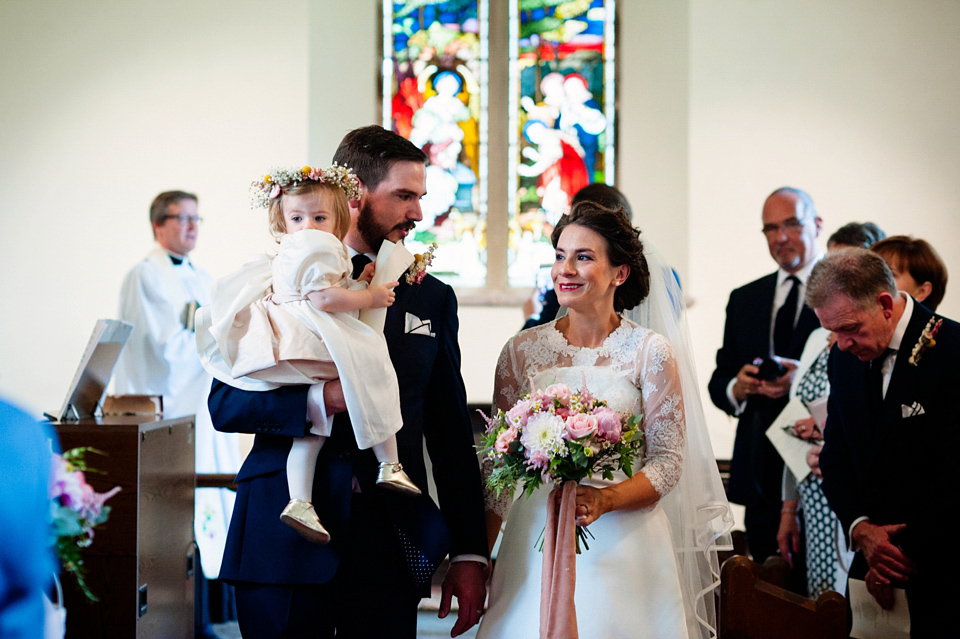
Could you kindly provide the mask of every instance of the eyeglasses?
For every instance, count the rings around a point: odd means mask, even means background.
[[[805,221],[794,217],[786,220],[781,225],[773,224],[767,224],[762,227],[762,232],[768,239],[779,236],[782,232],[788,235],[799,235],[804,225]]]
[[[198,225],[203,222],[203,218],[197,216],[193,216],[185,214],[180,214],[176,215],[165,215],[164,220],[172,219],[177,220],[180,225],[185,225],[189,224]]]

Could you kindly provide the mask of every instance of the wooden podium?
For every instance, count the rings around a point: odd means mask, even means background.
[[[95,638],[159,638],[192,637],[194,632],[194,572],[199,569],[193,536],[195,473],[195,429],[193,416],[166,419],[150,416],[113,416],[55,423],[63,450],[89,445],[107,455],[87,454],[87,465],[104,473],[86,473],[87,480],[98,493],[119,485],[122,490],[107,502],[111,509],[108,522],[96,530],[93,544],[82,552],[88,585],[100,601],[90,603],[67,574],[62,576],[67,622],[66,639]]]

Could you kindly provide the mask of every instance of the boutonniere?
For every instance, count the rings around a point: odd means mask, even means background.
[[[433,260],[435,249],[439,246],[434,241],[424,253],[419,253],[414,255],[414,261],[407,271],[405,276],[407,284],[417,284],[421,283],[426,274],[426,270],[427,266],[431,265]]]
[[[912,366],[917,366],[920,360],[922,355],[927,349],[935,346],[936,342],[935,338],[942,324],[942,319],[931,318],[925,328],[924,328],[918,341],[913,348],[911,355],[908,361]]]

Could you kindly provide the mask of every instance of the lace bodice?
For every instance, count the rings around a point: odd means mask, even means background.
[[[496,372],[494,408],[506,411],[514,405],[521,395],[529,391],[531,382],[539,389],[555,382],[563,382],[572,387],[582,387],[584,382],[593,394],[606,400],[613,410],[643,414],[646,445],[640,469],[661,497],[669,492],[680,478],[685,440],[684,411],[680,379],[671,346],[664,337],[624,319],[598,349],[572,347],[552,322],[523,332],[510,339],[501,352]],[[498,499],[488,493],[486,506],[502,516],[508,504],[505,497]]]

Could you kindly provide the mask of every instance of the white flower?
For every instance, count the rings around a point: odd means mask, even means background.
[[[566,446],[562,436],[564,428],[564,420],[556,415],[548,413],[539,413],[529,418],[520,438],[521,443],[524,447],[528,458],[538,452],[550,457],[565,455]]]

